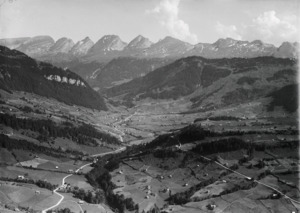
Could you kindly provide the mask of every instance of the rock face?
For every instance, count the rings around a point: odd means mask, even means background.
[[[183,56],[185,53],[193,48],[193,45],[190,44],[186,42],[185,42],[168,36],[163,39],[152,45],[144,51],[142,57],[174,57]]]
[[[127,46],[127,43],[123,42],[117,35],[107,35],[105,36],[104,36],[99,40],[91,47],[87,53],[87,56],[86,56],[89,61],[95,61],[99,60],[100,61],[105,60],[109,60],[113,58],[119,57],[121,55],[121,51]]]
[[[77,42],[70,51],[71,54],[77,56],[82,56],[86,55],[88,51],[94,44],[94,42],[88,37],[86,37],[86,38],[82,40]]]
[[[54,41],[50,36],[38,36],[31,38],[22,43],[21,45],[16,48],[18,50],[32,57],[37,57],[48,53],[49,49],[53,46],[55,42]]]
[[[138,36],[131,41],[126,47],[126,49],[131,50],[136,50],[149,48],[153,43],[154,42],[152,42],[147,38],[144,37],[140,35]]]
[[[56,99],[59,101],[64,102],[70,105],[78,105],[94,109],[105,110],[107,109],[103,98],[88,85],[81,77],[67,69],[65,70],[44,62],[38,62],[19,51],[15,50],[11,50],[4,46],[0,46],[0,89],[8,91],[13,91],[15,90],[28,92],[47,97]]]
[[[67,53],[71,50],[74,45],[74,42],[70,39],[63,37],[65,38],[62,38],[58,39],[55,43],[49,50],[52,54],[61,53]]]

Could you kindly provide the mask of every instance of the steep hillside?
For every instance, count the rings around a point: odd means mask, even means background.
[[[30,39],[29,37],[23,37],[19,38],[12,38],[4,39],[0,39],[0,45],[5,46],[11,49],[14,49],[18,47],[23,43]]]
[[[75,104],[91,108],[102,110],[106,109],[105,103],[98,93],[92,90],[86,82],[82,78],[68,70],[63,70],[52,65],[42,62],[38,62],[18,51],[9,49],[0,45],[0,88],[9,91],[14,90],[30,92],[43,96],[56,99],[71,105]]]
[[[281,88],[286,85],[294,83],[296,78],[297,62],[289,59],[280,59],[272,57],[263,57],[248,59],[237,58],[229,59],[207,59],[199,57],[188,57],[176,61],[166,66],[159,68],[143,77],[138,78],[124,84],[108,89],[103,92],[110,97],[117,97],[127,101],[138,101],[146,98],[161,99],[176,99],[184,97],[191,101],[193,108],[205,108],[235,104],[242,103],[259,98],[264,97],[271,92]]]

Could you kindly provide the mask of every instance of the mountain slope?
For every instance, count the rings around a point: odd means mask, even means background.
[[[104,36],[99,40],[91,47],[87,53],[86,58],[89,61],[98,61],[98,62],[110,60],[111,59],[120,56],[121,52],[125,47],[128,44],[121,40],[119,36],[115,35],[108,35]]]
[[[51,47],[55,44],[54,39],[49,36],[37,36],[32,38],[31,38],[22,43],[21,45],[16,48],[18,50],[32,57],[38,57],[42,55],[47,54],[50,48]]]
[[[289,59],[280,59],[272,57],[262,57],[247,59],[238,58],[228,59],[207,59],[200,57],[188,57],[176,61],[166,66],[159,68],[143,77],[138,78],[124,84],[103,91],[108,97],[119,97],[126,101],[138,101],[146,98],[161,99],[176,99],[184,97],[191,102],[192,108],[206,108],[214,106],[221,106],[242,103],[264,97],[271,92],[281,88],[296,81],[297,67],[297,62]]]
[[[133,79],[138,77],[143,76],[159,67],[161,67],[173,61],[170,59],[153,58],[149,59],[144,58],[138,59],[140,58],[124,57],[120,57],[112,60],[99,70],[98,74],[94,82],[93,81],[93,86],[96,86],[102,90],[109,87],[116,85],[125,81],[129,81]]]
[[[86,37],[86,38],[82,40],[77,42],[70,51],[71,54],[77,56],[81,56],[86,55],[88,51],[94,44],[94,42],[88,37]]]
[[[57,53],[68,53],[74,45],[74,42],[70,39],[63,37],[65,38],[62,38],[58,39],[55,43],[49,50],[50,52],[54,54]]]
[[[31,58],[20,52],[15,50],[11,50],[0,45],[0,88],[8,91],[15,90],[29,92],[43,96],[56,99],[71,105],[75,104],[91,108],[102,110],[106,110],[105,103],[98,93],[92,90],[86,82],[82,78],[68,70],[63,70],[52,65],[42,62],[37,62]]]
[[[169,36],[168,36],[163,39],[152,45],[144,51],[141,57],[179,57],[183,55],[185,53],[193,48],[193,45],[190,44],[186,42],[184,42],[178,39],[173,38]]]

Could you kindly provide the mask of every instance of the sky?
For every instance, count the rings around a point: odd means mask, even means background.
[[[62,37],[67,37],[76,42],[88,36],[95,42],[105,35],[117,34],[124,42],[129,42],[137,36],[142,35],[155,42],[167,36],[171,36],[193,44],[200,43],[212,43],[221,38],[229,38],[252,41],[258,39],[278,46],[285,41],[295,42],[299,41],[300,31],[300,0],[0,0],[0,38],[31,37],[39,35],[49,35],[56,40]]]

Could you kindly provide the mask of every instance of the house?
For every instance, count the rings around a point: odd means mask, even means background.
[[[36,190],[38,191],[35,191],[35,194],[40,194],[40,191]]]
[[[209,204],[205,207],[207,207],[207,209],[212,210],[217,207],[216,206],[215,204]]]
[[[78,204],[84,204],[84,201],[80,200],[79,199]]]
[[[24,180],[26,178],[22,175],[19,175],[18,178],[20,180]]]

